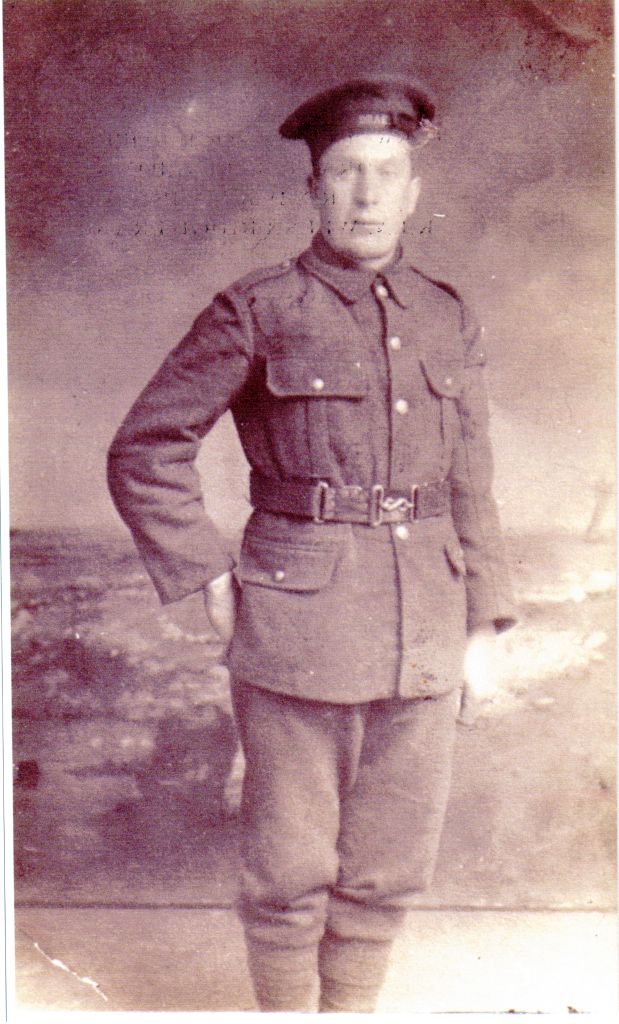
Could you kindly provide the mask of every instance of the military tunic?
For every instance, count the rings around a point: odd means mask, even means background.
[[[162,601],[175,601],[202,587],[233,566],[242,592],[229,662],[234,677],[274,691],[327,702],[354,703],[376,699],[440,695],[459,685],[466,632],[493,621],[500,629],[514,619],[496,508],[491,492],[492,468],[480,336],[474,321],[456,291],[417,272],[402,256],[380,273],[357,268],[338,257],[318,235],[310,248],[294,260],[245,278],[217,296],[165,362],[133,407],[110,448],[109,481],[116,504],[132,532]],[[249,521],[237,566],[224,547],[204,508],[200,481],[193,464],[201,439],[225,410],[230,409],[251,468],[267,480],[317,482],[355,489],[381,484],[393,490],[446,479],[451,496],[451,513],[398,524],[315,523],[308,519],[255,510]]]
[[[305,253],[285,264],[251,275],[215,297],[136,401],[110,448],[109,481],[115,501],[130,529],[163,602],[181,599],[233,567],[241,592],[229,658],[234,706],[246,762],[242,808],[244,831],[240,912],[255,991],[262,1010],[310,1009],[319,973],[322,1008],[371,1009],[385,972],[391,943],[413,894],[426,887],[432,876],[447,799],[466,631],[490,623],[507,626],[513,614],[491,483],[492,469],[479,333],[455,291],[430,280],[400,257],[379,273],[357,269],[334,254],[319,235]],[[256,508],[247,525],[238,562],[228,554],[206,512],[194,462],[202,437],[229,408],[254,475],[272,489],[323,482],[353,502],[377,484],[394,491],[441,482],[449,502],[434,515],[396,523],[323,522]]]

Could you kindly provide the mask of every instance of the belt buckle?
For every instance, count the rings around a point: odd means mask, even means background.
[[[411,522],[417,518],[418,506],[419,488],[419,484],[410,485],[410,494],[408,506],[408,521]]]
[[[319,481],[314,492],[312,504],[317,508],[312,517],[314,523],[320,524],[325,522],[324,514],[325,516],[327,496],[329,489],[329,484],[324,481]]]
[[[368,525],[371,527],[376,527],[382,524],[383,518],[384,485],[376,484],[371,487],[368,514]]]
[[[398,517],[395,519],[389,521],[406,521],[410,522],[416,518],[418,509],[417,502],[419,491],[419,485],[410,485],[408,489],[408,495],[403,491],[394,491],[386,496],[382,495],[381,506],[382,511]]]

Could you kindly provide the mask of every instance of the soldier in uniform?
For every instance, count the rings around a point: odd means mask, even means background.
[[[480,333],[457,291],[417,271],[402,253],[401,234],[419,196],[416,150],[433,135],[434,106],[421,89],[394,79],[363,79],[339,86],[302,104],[279,129],[285,138],[306,141],[311,157],[310,193],[320,217],[320,231],[301,255],[237,281],[213,299],[141,394],[114,439],[109,455],[110,489],[164,604],[204,590],[208,617],[227,644],[234,709],[246,761],[243,795],[244,868],[239,906],[256,997],[262,1010],[373,1011],[392,943],[411,900],[432,878],[448,793],[455,726],[459,710],[479,693],[480,664],[495,632],[512,624],[513,612],[495,502]],[[252,509],[237,565],[206,514],[194,461],[202,438],[225,411],[230,409],[251,470]]]

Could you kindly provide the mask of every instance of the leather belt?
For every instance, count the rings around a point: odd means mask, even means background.
[[[404,489],[388,489],[378,483],[370,488],[355,486],[332,487],[323,480],[314,484],[292,481],[279,481],[252,471],[250,478],[250,500],[254,508],[264,511],[308,518],[317,523],[330,522],[346,522],[363,524],[375,527],[383,523],[397,523],[444,515],[450,510],[451,500],[450,484],[445,480],[412,485]]]

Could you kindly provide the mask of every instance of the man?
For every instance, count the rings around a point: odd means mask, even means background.
[[[311,99],[292,114],[280,129],[284,137],[307,141],[312,161],[310,192],[320,218],[320,233],[298,258],[246,277],[216,297],[141,394],[110,449],[109,486],[164,603],[204,589],[208,617],[229,645],[234,708],[246,760],[242,813],[245,827],[244,872],[240,909],[256,996],[262,1010],[373,1010],[393,940],[411,898],[431,880],[448,793],[452,748],[459,705],[476,699],[490,634],[511,624],[513,615],[491,482],[492,470],[479,333],[456,291],[417,272],[402,255],[400,237],[419,195],[416,149],[433,135],[433,105],[421,91],[397,80],[383,79],[351,82]],[[194,463],[200,440],[226,409],[231,409],[251,470],[252,512],[236,567],[205,514]],[[463,691],[462,680],[467,631],[470,635]]]

